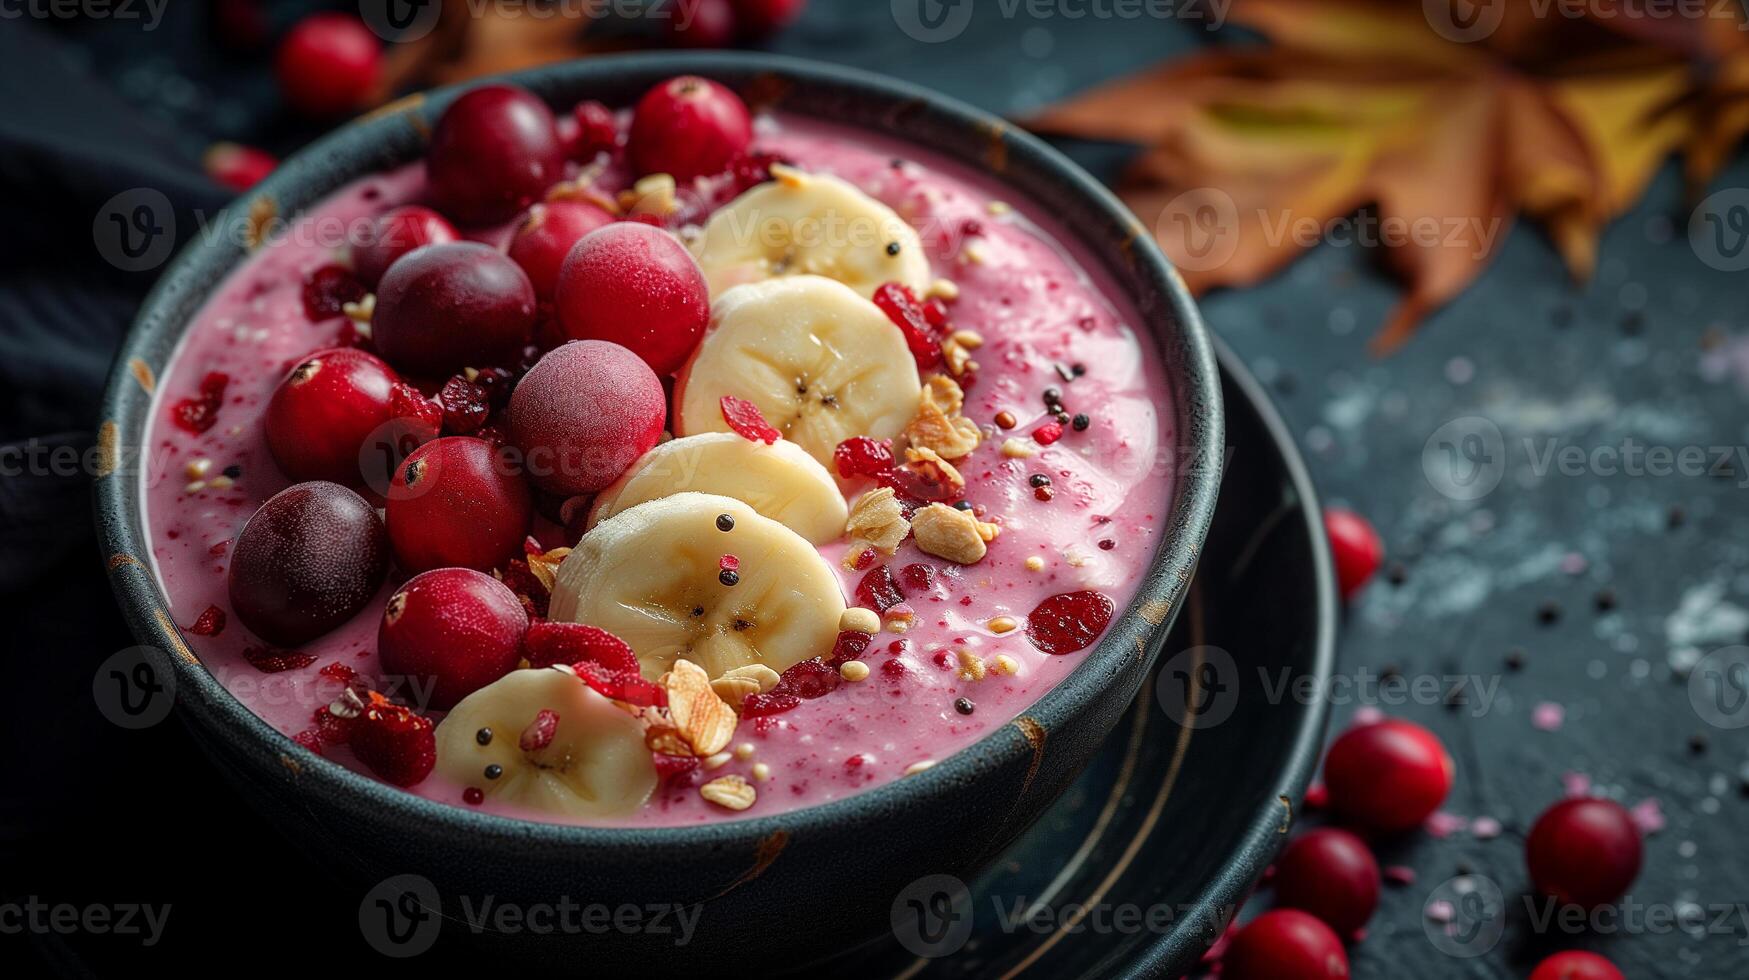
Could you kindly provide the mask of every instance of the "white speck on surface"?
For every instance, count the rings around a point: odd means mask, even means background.
[[[1683,594],[1676,609],[1665,619],[1665,641],[1672,647],[1698,647],[1739,642],[1749,630],[1749,611],[1726,599],[1727,583],[1719,578],[1688,588]]]

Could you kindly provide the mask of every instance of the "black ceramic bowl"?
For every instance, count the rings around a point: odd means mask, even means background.
[[[1010,724],[925,772],[837,802],[793,812],[692,828],[602,829],[511,820],[423,800],[302,750],[235,700],[188,652],[150,567],[140,487],[127,466],[97,481],[97,516],[113,586],[132,629],[142,642],[170,652],[180,713],[212,758],[309,857],[362,885],[409,873],[431,880],[444,921],[459,929],[463,901],[535,905],[568,897],[578,903],[702,905],[693,940],[677,950],[672,936],[582,933],[590,966],[775,965],[801,963],[887,929],[894,898],[917,877],[939,872],[968,878],[1026,828],[1081,770],[1134,698],[1183,600],[1210,524],[1219,485],[1223,422],[1220,383],[1211,344],[1185,287],[1139,222],[1098,183],[1039,141],[992,116],[907,84],[847,69],[769,56],[665,54],[594,59],[522,73],[511,78],[557,105],[590,98],[625,106],[662,78],[691,72],[720,80],[760,106],[829,120],[906,141],[989,171],[1072,228],[1135,305],[1163,355],[1179,441],[1167,530],[1135,600],[1071,675]],[[294,216],[353,179],[419,158],[432,123],[461,89],[451,88],[404,100],[337,131],[292,159],[222,216],[220,232],[188,247],[148,297],[118,359],[105,397],[100,442],[113,462],[143,443],[153,401],[140,377],[161,375],[190,319],[217,284],[246,258],[247,226],[265,215]],[[580,943],[487,930],[480,939],[518,954],[575,957]],[[208,860],[194,841],[190,860]]]

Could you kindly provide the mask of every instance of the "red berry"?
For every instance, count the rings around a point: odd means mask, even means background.
[[[202,379],[196,395],[176,401],[171,410],[172,419],[179,427],[196,434],[207,432],[217,421],[230,380],[226,373],[213,371],[206,374]]]
[[[659,780],[664,782],[694,771],[699,767],[701,760],[694,756],[679,756],[656,752],[652,756]]]
[[[220,142],[210,146],[203,158],[203,168],[213,180],[235,191],[241,192],[249,190],[270,174],[279,163],[276,157],[257,148],[229,142]]]
[[[1378,533],[1365,518],[1351,511],[1337,508],[1327,508],[1324,513],[1325,530],[1331,546],[1340,591],[1344,600],[1351,598],[1371,579],[1382,562],[1384,550]]]
[[[350,271],[339,265],[326,265],[314,270],[305,280],[301,296],[306,316],[313,324],[344,315],[344,305],[361,301],[369,290]]]
[[[265,413],[264,425],[267,447],[281,470],[292,481],[325,480],[356,488],[364,484],[360,453],[367,440],[395,415],[395,391],[401,383],[394,371],[377,357],[356,348],[339,348],[316,352],[292,369],[272,394]]]
[[[722,85],[696,76],[680,76],[659,84],[643,96],[635,110],[627,148],[636,174],[668,173],[681,183],[724,171],[735,157],[746,150],[752,140],[752,124],[748,109],[738,96]]]
[[[583,624],[539,622],[530,627],[524,639],[524,655],[534,667],[563,665],[571,667],[585,683],[605,697],[640,705],[666,705],[666,690],[641,677],[641,666],[630,646],[611,632]]]
[[[1532,880],[1537,890],[1564,903],[1590,908],[1612,902],[1624,894],[1638,875],[1642,859],[1641,835],[1627,810],[1613,801],[1593,798],[1570,798],[1557,803],[1544,812],[1534,824],[1526,842],[1526,858]]]
[[[414,450],[398,469],[389,490],[386,511],[388,533],[397,562],[405,571],[416,572],[445,567],[460,567],[488,571],[519,555],[532,518],[532,494],[507,457],[485,440],[467,436],[450,436],[431,441]]]
[[[869,634],[852,630],[840,631],[836,638],[828,663],[836,667],[847,661],[859,659],[871,644],[873,637]]]
[[[733,182],[733,192],[738,194],[773,179],[770,170],[774,164],[792,162],[774,153],[750,150],[735,158],[730,164],[729,169]]]
[[[523,454],[526,471],[539,487],[564,497],[596,492],[608,486],[658,441],[666,418],[666,396],[656,375],[642,359],[620,345],[596,340],[569,341],[544,356],[515,388],[507,413],[509,438]]]
[[[1033,645],[1047,654],[1062,655],[1081,650],[1091,645],[1110,623],[1116,607],[1111,598],[1098,591],[1086,590],[1052,596],[1039,603],[1028,617],[1026,632]]]
[[[769,424],[758,407],[749,401],[732,396],[724,395],[719,400],[720,410],[725,421],[734,432],[747,440],[771,445],[781,437],[781,432]]]
[[[744,34],[750,37],[760,37],[773,33],[794,21],[806,7],[807,0],[734,0],[733,5]]]
[[[589,100],[580,103],[572,110],[575,131],[567,147],[567,154],[571,159],[586,162],[592,161],[599,153],[615,151],[619,140],[618,125],[613,111],[598,101]]]
[[[871,297],[873,301],[901,331],[919,370],[928,370],[940,363],[942,356],[939,336],[929,323],[922,307],[914,293],[905,284],[890,282],[879,286]]]
[[[488,225],[506,221],[534,201],[563,176],[564,150],[551,112],[541,100],[519,87],[497,84],[473,89],[452,103],[434,127],[426,159],[432,197],[439,209],[465,225]]]
[[[1303,834],[1290,843],[1276,863],[1273,881],[1278,905],[1313,913],[1341,935],[1352,936],[1365,925],[1378,904],[1382,876],[1377,862],[1365,843],[1353,833],[1336,828],[1320,828]]]
[[[791,695],[804,700],[811,700],[824,696],[837,688],[842,681],[839,670],[818,657],[796,663],[784,671],[772,693],[782,695]]]
[[[378,634],[378,648],[385,673],[410,679],[412,691],[430,707],[447,709],[473,692],[502,677],[517,666],[528,617],[514,593],[495,577],[470,568],[441,568],[415,575],[387,600]]]
[[[881,565],[867,572],[859,581],[855,589],[855,595],[859,605],[872,609],[878,613],[883,613],[888,609],[905,601],[905,596],[892,576],[890,566]]]
[[[453,225],[437,212],[422,206],[410,205],[392,209],[374,220],[366,239],[353,245],[351,251],[354,275],[367,287],[375,289],[387,271],[400,257],[424,245],[456,242],[460,237]]]
[[[1437,809],[1449,793],[1454,777],[1454,764],[1438,738],[1426,729],[1406,721],[1389,719],[1349,729],[1332,744],[1325,761],[1325,784],[1331,808],[1349,820],[1381,831],[1402,831],[1418,826]]]
[[[298,111],[314,117],[327,117],[343,114],[361,107],[370,99],[380,78],[382,58],[379,39],[355,16],[333,13],[318,13],[305,18],[293,27],[278,48],[275,65],[277,79],[284,99]]]
[[[512,364],[532,333],[537,302],[531,282],[516,263],[492,247],[474,242],[456,242],[422,246],[395,262],[380,281],[373,321],[373,341],[385,359],[404,371],[421,376],[444,376],[465,368]]]
[[[249,630],[269,642],[288,647],[309,641],[344,623],[368,604],[387,574],[389,552],[387,536],[373,506],[356,493],[333,482],[308,482],[291,486],[267,500],[245,524],[232,551],[228,585],[231,608]]]
[[[1545,958],[1532,972],[1528,980],[1625,980],[1624,974],[1608,960],[1596,954],[1582,951],[1565,951]]]
[[[451,434],[472,434],[485,424],[490,414],[491,406],[486,389],[458,374],[450,378],[439,391],[438,402],[442,406],[444,432]]]
[[[415,785],[427,777],[435,766],[436,753],[433,723],[404,706],[389,702],[376,692],[370,692],[370,702],[351,730],[350,744],[355,755],[385,781],[404,787]]]
[[[671,375],[685,363],[704,332],[710,313],[708,288],[699,266],[679,240],[665,230],[634,222],[615,222],[583,236],[565,257],[557,275],[556,310],[568,339],[612,341],[639,354],[659,376]]]
[[[800,705],[801,699],[793,694],[774,691],[763,694],[750,694],[745,697],[741,714],[742,718],[755,718],[771,716],[792,710]]]
[[[1241,929],[1233,939],[1221,959],[1223,980],[1345,980],[1349,975],[1349,964],[1341,942],[1329,926],[1310,914],[1294,909],[1277,909],[1262,914]]]
[[[729,47],[736,39],[737,25],[735,6],[730,0],[697,0],[692,5],[676,4],[670,7],[670,16],[664,27],[670,43],[678,47],[693,49]]]
[[[939,570],[933,565],[922,562],[907,564],[901,570],[901,579],[907,589],[911,590],[911,594],[927,592],[934,588]]]
[[[1042,445],[1050,445],[1060,440],[1063,433],[1063,427],[1060,423],[1052,421],[1038,427],[1033,433],[1034,440]]]
[[[597,205],[582,201],[563,200],[532,205],[508,247],[508,255],[527,273],[538,299],[550,301],[556,296],[562,265],[576,243],[591,232],[613,222],[613,217]]]
[[[187,632],[194,635],[207,636],[216,636],[222,632],[227,622],[227,617],[224,611],[216,606],[210,605],[197,618],[196,622],[187,628]]]
[[[858,436],[844,440],[834,450],[834,461],[839,475],[846,480],[855,477],[874,477],[891,469],[895,461],[890,441],[878,441],[865,436]]]

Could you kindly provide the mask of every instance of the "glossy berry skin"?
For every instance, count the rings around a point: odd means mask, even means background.
[[[1590,908],[1610,903],[1624,895],[1641,870],[1642,844],[1640,833],[1627,810],[1614,801],[1590,798],[1570,798],[1557,803],[1544,812],[1534,824],[1526,842],[1526,860],[1535,889],[1561,902]]]
[[[337,484],[317,481],[296,484],[271,497],[246,523],[232,549],[228,583],[231,609],[247,628],[265,641],[285,648],[311,641],[344,623],[368,604],[386,577],[389,557],[388,538],[373,506],[355,492]]]
[[[565,151],[551,112],[541,100],[519,87],[499,84],[479,87],[458,98],[442,115],[432,133],[426,159],[432,197],[439,210],[465,226],[493,225],[508,220],[534,201],[562,177]]]
[[[659,439],[666,417],[666,398],[660,381],[641,358],[617,344],[594,340],[567,342],[544,356],[517,385],[507,411],[508,436],[522,454],[528,476],[545,491],[567,497],[599,491],[612,483]]]
[[[1528,980],[1625,980],[1624,974],[1608,960],[1596,954],[1582,951],[1565,951],[1545,958],[1532,972]]]
[[[1345,980],[1349,975],[1349,965],[1343,945],[1331,928],[1314,916],[1296,909],[1277,909],[1262,914],[1241,929],[1228,947],[1222,959],[1221,980]]]
[[[1276,863],[1273,881],[1278,905],[1302,910],[1317,916],[1341,936],[1351,936],[1364,927],[1378,905],[1382,876],[1375,858],[1360,837],[1339,828],[1321,828],[1304,833],[1290,843]]]
[[[722,172],[752,141],[752,122],[747,108],[738,96],[718,83],[694,76],[680,76],[659,84],[643,96],[635,110],[628,143],[630,159],[637,174],[667,173],[683,184],[695,178]]]
[[[532,493],[510,458],[485,440],[469,436],[439,438],[416,449],[402,463],[391,484],[386,505],[387,528],[396,561],[403,570],[417,572],[448,566],[488,571],[521,554],[533,514]]]
[[[489,246],[474,241],[429,245],[408,253],[390,267],[379,285],[373,323],[373,341],[384,358],[401,370],[417,376],[444,377],[467,367],[483,368],[514,363],[533,331],[537,303],[530,279],[515,262]]]
[[[440,568],[417,574],[387,600],[378,636],[378,652],[387,675],[408,678],[414,697],[434,708],[447,709],[471,693],[499,679],[517,666],[529,617],[514,592],[492,575],[467,568]]]
[[[394,417],[394,392],[401,379],[383,360],[356,348],[339,348],[315,352],[293,368],[276,389],[266,408],[264,424],[267,445],[281,471],[293,481],[325,480],[356,488],[364,483],[359,454],[369,436]]]
[[[375,289],[388,269],[402,256],[424,245],[456,242],[460,236],[456,229],[441,215],[429,208],[409,204],[386,212],[374,222],[367,240],[359,242],[352,247],[353,270],[356,277],[368,287]]]
[[[531,206],[509,245],[508,254],[527,275],[539,300],[551,301],[555,296],[563,263],[575,244],[586,235],[614,221],[614,217],[598,206],[584,201],[555,201]]]
[[[612,341],[637,353],[660,376],[671,375],[684,365],[701,338],[710,316],[708,288],[699,266],[679,240],[666,231],[636,222],[616,222],[587,235],[569,252],[560,271],[555,307],[568,339]]]
[[[276,77],[284,99],[297,111],[313,117],[333,117],[360,108],[369,100],[381,75],[382,59],[380,41],[357,17],[335,13],[318,13],[299,21],[280,43],[275,62]]]
[[[1383,559],[1384,549],[1378,533],[1365,518],[1351,511],[1329,507],[1324,514],[1325,530],[1330,543],[1341,595],[1345,601],[1357,594],[1375,574]]]
[[[1454,764],[1438,738],[1426,729],[1406,721],[1390,719],[1349,729],[1333,743],[1325,760],[1325,782],[1331,808],[1347,820],[1379,831],[1403,831],[1418,826],[1437,809],[1449,793],[1454,777]]]
[[[689,49],[701,49],[727,47],[735,41],[738,31],[738,26],[735,5],[731,0],[698,0],[691,8],[676,5],[665,25],[666,36],[674,46]]]

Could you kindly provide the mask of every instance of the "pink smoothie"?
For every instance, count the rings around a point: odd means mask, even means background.
[[[961,289],[950,307],[954,326],[981,333],[986,343],[972,355],[981,366],[962,412],[986,429],[981,447],[958,465],[982,518],[1003,528],[981,563],[959,568],[904,544],[890,567],[926,562],[943,570],[929,590],[905,587],[918,622],[903,635],[880,634],[864,656],[870,676],[771,719],[742,721],[733,743],[751,745],[725,766],[672,779],[641,809],[611,824],[676,825],[772,814],[842,798],[948,757],[1015,718],[1084,660],[1087,651],[1052,657],[1033,647],[1023,628],[999,634],[988,623],[1004,615],[1022,623],[1042,598],[1092,588],[1126,607],[1163,534],[1175,458],[1168,387],[1136,311],[1087,260],[1058,222],[983,175],[917,148],[818,123],[780,117],[761,119],[756,143],[811,171],[839,175],[891,206],[920,229],[936,274]],[[260,420],[271,393],[293,363],[341,334],[343,318],[310,323],[299,297],[308,272],[344,258],[345,230],[395,205],[423,200],[424,166],[417,164],[348,185],[297,223],[296,232],[261,249],[225,282],[195,318],[158,389],[149,444],[169,457],[164,478],[142,488],[156,567],[177,622],[188,628],[211,605],[228,612],[226,565],[233,540],[255,508],[288,484],[266,449]],[[347,667],[368,679],[380,674],[374,643],[383,600],[405,576],[397,571],[371,605],[353,620],[277,663],[234,616],[220,634],[187,637],[199,659],[240,701],[288,737],[311,728],[312,713],[338,696]],[[199,435],[174,424],[173,409],[215,371],[230,376],[214,426]],[[703,800],[697,785],[728,773],[743,775],[760,791],[755,806],[738,815]],[[1049,421],[1043,392],[1057,387],[1066,410],[1091,419],[1084,432],[1065,425],[1062,440],[1041,447],[1030,434]],[[1004,653],[1019,664],[1017,674],[962,681],[952,651],[961,648],[988,660]],[[410,792],[459,807],[464,790],[435,774]],[[850,598],[861,573],[842,570],[843,543],[823,548]],[[1007,458],[1000,448],[1011,437],[1038,451],[1032,458]],[[324,755],[368,773],[343,745],[325,745]],[[514,816],[553,817],[520,813],[488,798],[481,808]],[[1048,501],[1032,483],[1035,473],[1050,477]],[[1013,430],[996,428],[1001,413],[1013,415]],[[973,702],[970,715],[955,708],[961,697]],[[548,525],[548,544],[563,543]]]

